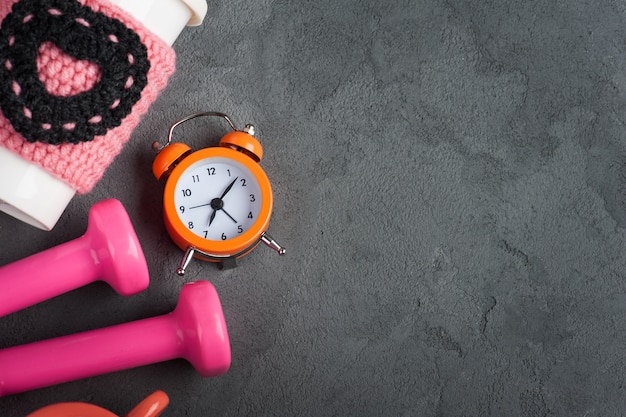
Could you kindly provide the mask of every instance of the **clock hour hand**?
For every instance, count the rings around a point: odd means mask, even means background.
[[[209,220],[208,227],[210,226],[215,218],[217,210],[215,209],[214,209],[211,215]]]

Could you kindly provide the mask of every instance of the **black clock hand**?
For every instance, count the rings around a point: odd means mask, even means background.
[[[193,209],[206,206],[211,205],[211,203],[207,203],[205,204],[189,207],[189,209]]]
[[[238,177],[236,177],[228,186],[223,193],[220,198],[221,199],[223,199],[225,196],[231,189],[236,181],[237,181]]]
[[[238,177],[231,183],[228,187],[227,187],[220,198],[221,199],[225,198],[224,197],[230,190],[236,181]],[[193,209],[206,206],[209,205],[213,205],[214,203],[212,202],[210,202],[208,203],[195,206],[189,207],[189,209]]]
[[[233,222],[237,223],[237,221],[227,212],[223,208],[221,209],[232,221],[233,219]]]
[[[211,215],[209,221],[208,226],[209,228],[215,218],[217,210],[215,209],[214,209]]]
[[[213,211],[210,217],[208,226],[210,226],[214,219],[218,210],[222,210],[223,206],[223,202],[221,198],[214,198],[210,203],[211,208],[213,208]]]
[[[209,221],[208,226],[210,226],[215,218],[217,210],[223,210],[223,199],[226,194],[231,190],[238,178],[237,176],[227,187],[224,191],[221,197],[213,199],[210,203],[204,205],[211,205],[213,211],[210,217]],[[225,211],[224,211],[227,215],[232,220],[237,224],[236,220]],[[201,206],[196,206],[192,208],[200,207]]]

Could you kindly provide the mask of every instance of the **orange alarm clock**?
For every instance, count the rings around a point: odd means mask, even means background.
[[[163,146],[156,142],[152,146],[158,153],[153,163],[153,173],[156,178],[166,180],[163,198],[164,221],[167,232],[178,247],[186,252],[176,273],[183,275],[192,258],[219,263],[223,266],[234,266],[237,259],[247,254],[262,241],[281,255],[285,254],[285,249],[267,234],[273,205],[272,189],[269,179],[259,164],[263,154],[262,146],[254,136],[254,127],[247,124],[243,130],[238,130],[226,114],[217,112],[203,112],[190,115],[176,122],[169,129],[167,143]],[[227,121],[232,130],[221,139],[218,146],[201,149],[193,152],[189,146],[179,142],[172,143],[172,133],[177,126],[194,118],[207,116],[220,117]]]

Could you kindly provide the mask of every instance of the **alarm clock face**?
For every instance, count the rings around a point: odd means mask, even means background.
[[[184,226],[192,233],[203,239],[218,241],[233,239],[241,235],[251,228],[258,218],[261,211],[262,201],[261,188],[258,181],[251,171],[243,164],[233,159],[221,157],[210,157],[196,162],[185,169],[176,183],[174,193],[174,199],[177,214]]]

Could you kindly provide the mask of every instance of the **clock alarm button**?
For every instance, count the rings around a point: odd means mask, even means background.
[[[160,149],[153,163],[152,170],[153,168],[153,174],[158,180],[166,178],[177,163],[191,152],[191,148],[184,144],[176,142],[177,143],[172,143],[165,147]],[[155,142],[152,147],[157,147],[159,142]]]
[[[240,131],[234,131],[225,135],[220,141],[219,145],[225,147],[229,147],[235,150],[242,152],[252,158],[257,163],[261,161],[263,154],[262,146],[259,141],[254,138],[251,133]],[[254,131],[250,124],[247,127],[250,131]]]

